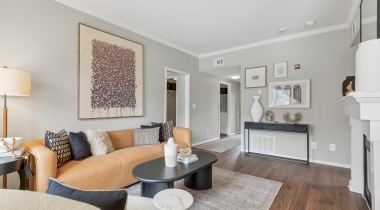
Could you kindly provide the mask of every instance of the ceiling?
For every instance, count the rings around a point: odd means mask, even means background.
[[[187,0],[114,0],[110,1],[98,0],[56,0],[56,1],[83,12],[97,17],[145,36],[195,56],[200,57],[215,54],[221,51],[253,44],[311,31],[317,31],[323,28],[348,28],[354,15],[355,9],[361,0],[288,0],[284,1],[274,0]],[[305,23],[310,20],[314,20],[317,24],[312,27],[305,27]],[[279,34],[279,28],[287,28],[286,32]]]

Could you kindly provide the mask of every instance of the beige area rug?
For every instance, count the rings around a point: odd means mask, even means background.
[[[235,147],[239,145],[241,145],[241,135],[239,134],[235,135],[234,135],[221,139],[220,139],[207,143],[196,146],[194,148],[211,151],[215,152],[222,153]]]
[[[201,191],[192,190],[185,187],[182,180],[177,181],[174,183],[174,187],[188,191],[194,198],[194,202],[190,209],[191,210],[265,210],[269,209],[280,188],[281,188],[282,183],[239,173],[215,167],[213,167],[213,185],[212,189]],[[129,194],[131,195],[140,196],[140,184],[137,184],[127,188]]]

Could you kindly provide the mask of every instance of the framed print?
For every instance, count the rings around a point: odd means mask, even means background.
[[[268,89],[268,107],[271,108],[310,108],[310,79],[304,79],[302,80],[285,81],[277,82],[270,82]]]
[[[274,78],[286,78],[287,76],[287,62],[281,62],[283,63],[278,63],[274,64]]]
[[[257,67],[249,68],[245,69],[245,87],[248,88],[261,87],[265,87],[266,85],[266,66],[260,66],[262,67]]]
[[[143,116],[143,45],[111,34],[79,23],[78,64],[78,119],[85,119],[108,118],[139,116]]]

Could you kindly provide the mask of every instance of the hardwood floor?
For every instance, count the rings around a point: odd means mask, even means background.
[[[246,156],[240,152],[240,146],[223,153],[215,153],[218,157],[218,162],[214,166],[275,181],[284,183],[272,204],[270,210],[363,210],[368,209],[367,205],[363,197],[357,193],[350,192],[348,188],[348,183],[350,175],[350,170],[342,168],[335,167],[311,163],[309,166],[300,164],[277,160],[270,159],[254,156]]]

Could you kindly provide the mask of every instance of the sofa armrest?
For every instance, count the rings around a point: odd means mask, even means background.
[[[191,130],[187,128],[175,127],[173,129],[173,138],[177,141],[182,142],[187,144],[190,149],[192,146],[192,139]]]
[[[25,147],[28,152],[32,155],[31,160],[31,168],[35,176],[34,176],[32,180],[32,184],[33,190],[40,192],[45,192],[47,188],[47,182],[50,177],[56,178],[57,174],[57,156],[55,152],[48,148],[43,145],[43,140],[33,140],[31,141],[27,141],[21,144]]]

